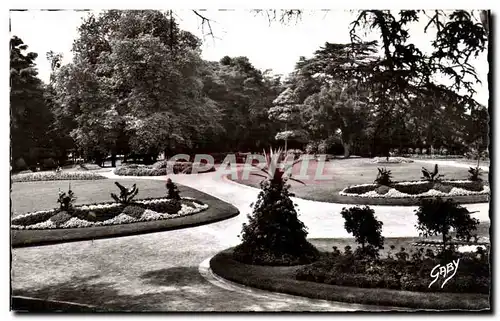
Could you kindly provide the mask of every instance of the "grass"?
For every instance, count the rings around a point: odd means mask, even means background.
[[[216,255],[210,262],[211,269],[216,274],[228,280],[245,285],[266,290],[313,298],[352,303],[423,309],[451,310],[456,309],[481,310],[490,308],[489,296],[482,294],[456,293],[426,293],[380,289],[361,288],[331,285],[320,283],[295,280],[296,271],[303,266],[275,267],[242,264],[232,258],[232,249],[228,249]],[[313,244],[317,245],[319,249],[326,247],[331,248],[332,244],[340,245],[337,240],[312,240]],[[391,243],[401,245],[411,243],[415,238],[397,238]]]
[[[222,220],[236,216],[239,212],[237,208],[216,198],[188,187],[177,184],[181,195],[181,196],[194,198],[208,205],[208,209],[197,214],[165,220],[142,222],[128,224],[71,229],[35,230],[11,230],[11,247],[30,246],[71,241],[95,239],[138,234],[169,230],[201,225]],[[56,181],[54,182],[42,182],[14,183],[12,187],[11,200],[11,206],[15,216],[27,212],[46,209],[51,209],[57,207],[57,197],[58,189],[65,190],[68,182]],[[73,190],[78,198],[75,204],[84,204],[111,201],[110,193],[118,190],[111,180],[100,180],[98,181],[79,181],[71,182]],[[130,186],[135,182],[139,190],[138,198],[157,197],[166,197],[165,182],[150,180],[120,180],[121,185]]]
[[[314,175],[317,171],[318,161],[310,161],[307,172],[310,179],[300,179],[307,185],[303,185],[296,182],[290,181],[291,190],[297,197],[317,201],[347,204],[358,204],[362,205],[366,204],[379,205],[414,205],[418,203],[418,200],[401,199],[393,199],[357,198],[346,196],[340,196],[338,193],[346,187],[361,184],[372,184],[377,175],[377,167],[384,167],[392,172],[392,179],[395,181],[412,181],[421,179],[421,170],[422,166],[431,169],[432,165],[419,163],[419,162],[399,164],[373,164],[368,158],[355,158],[351,159],[336,159],[326,162],[323,173],[326,175],[331,175],[332,179],[324,180],[314,179]],[[439,173],[444,175],[443,179],[468,179],[467,169],[443,165],[439,167]],[[250,175],[247,179],[243,179],[242,173],[243,168],[239,167],[236,182],[258,188],[262,178],[258,176]],[[292,177],[297,176],[300,172],[301,163],[297,163],[292,170]],[[466,202],[468,197],[462,197],[459,201],[463,203]],[[483,179],[487,182],[487,177],[484,175]]]
[[[11,211],[13,217],[25,213],[40,210],[48,210],[59,206],[57,202],[59,189],[67,192],[69,183],[71,183],[71,187],[77,198],[74,205],[80,205],[94,203],[108,202],[113,201],[109,193],[119,193],[118,189],[114,184],[114,180],[104,179],[103,180],[85,181],[67,181],[33,182],[13,183],[11,190]],[[166,197],[167,193],[165,182],[157,180],[136,180],[120,179],[119,182],[126,187],[130,187],[135,183],[139,190],[137,199],[152,197]],[[179,185],[179,190],[182,196],[187,196],[195,190]]]

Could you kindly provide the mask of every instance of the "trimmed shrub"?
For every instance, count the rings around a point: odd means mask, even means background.
[[[391,188],[391,187],[384,185],[380,185],[382,186],[378,186],[375,190],[378,194],[383,195],[387,194]]]
[[[61,211],[51,217],[50,220],[58,227],[65,223],[73,217],[74,216],[70,215],[67,211]]]
[[[144,208],[137,205],[128,205],[123,209],[123,213],[128,215],[132,217],[137,219],[141,218],[141,217],[145,210]]]
[[[261,190],[254,206],[252,215],[248,216],[249,222],[243,224],[241,237],[243,242],[235,248],[233,254],[235,259],[247,264],[270,265],[286,265],[305,264],[315,261],[319,255],[319,251],[306,239],[307,233],[305,225],[298,218],[298,214],[290,197],[294,195],[289,190],[285,175],[287,168],[277,168],[271,169],[271,163],[273,159],[279,159],[282,155],[281,148],[277,151],[272,151],[269,155],[265,154],[267,161],[267,167],[261,170],[267,175],[267,179],[261,182]]]
[[[142,205],[145,209],[147,209],[161,213],[175,214],[179,212],[180,211],[182,207],[182,202],[172,200],[168,202],[155,203],[151,203]]]
[[[446,184],[439,183],[435,183],[432,188],[436,190],[440,191],[444,193],[449,193],[452,189],[454,187]]]

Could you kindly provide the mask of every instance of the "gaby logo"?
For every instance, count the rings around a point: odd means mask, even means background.
[[[434,280],[430,283],[429,288],[440,278],[445,278],[444,282],[441,284],[441,288],[445,287],[444,286],[456,273],[457,272],[460,259],[455,260],[457,261],[453,260],[452,262],[445,265],[437,264],[432,270],[430,274],[431,277],[434,277]]]

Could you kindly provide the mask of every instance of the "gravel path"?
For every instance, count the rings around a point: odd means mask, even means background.
[[[307,299],[262,291],[249,293],[234,287],[226,287],[202,273],[203,261],[225,248],[238,244],[242,223],[248,220],[246,216],[251,210],[250,204],[257,199],[258,190],[222,178],[218,172],[198,175],[175,175],[171,178],[176,182],[196,189],[219,198],[236,206],[242,212],[239,216],[225,221],[188,229],[109,239],[16,249],[12,250],[12,289],[14,294],[74,302],[123,310],[148,311],[345,311],[361,309],[370,309],[374,307]],[[344,229],[340,211],[346,205],[294,199],[298,206],[301,219],[309,229],[309,238],[349,237]],[[384,236],[416,236],[414,207],[372,206],[379,220],[384,221],[383,232]],[[482,221],[489,221],[489,204],[471,204],[465,207],[479,212],[473,215]],[[109,172],[103,174],[112,179],[124,179]],[[166,179],[163,177],[134,177],[134,179]]]

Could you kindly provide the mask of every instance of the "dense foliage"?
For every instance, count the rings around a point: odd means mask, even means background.
[[[480,247],[476,253],[453,253],[452,259],[459,259],[459,272],[442,289],[440,284],[436,284],[430,287],[432,269],[438,264],[445,265],[451,262],[448,258],[444,259],[429,249],[425,250],[421,248],[409,253],[403,248],[398,252],[393,254],[389,253],[387,257],[374,260],[352,252],[349,246],[344,253],[335,248],[333,252],[325,253],[319,261],[299,269],[296,276],[297,280],[302,280],[344,286],[349,286],[427,292],[483,293],[490,293],[490,283],[489,254]]]
[[[378,250],[383,248],[384,239],[381,233],[383,223],[377,220],[374,214],[374,210],[367,206],[363,207],[342,208],[341,214],[345,221],[344,226],[347,232],[353,235],[357,243],[361,245],[358,253],[371,257],[378,257]]]
[[[423,236],[442,235],[443,252],[448,250],[446,246],[449,242],[451,229],[455,230],[457,238],[469,240],[473,236],[472,232],[476,230],[479,220],[475,218],[471,217],[470,213],[467,208],[461,206],[450,199],[444,200],[438,197],[433,199],[423,199],[418,209],[415,211],[418,219],[417,228]]]
[[[38,54],[29,52],[21,39],[13,36],[10,43],[11,74],[12,164],[14,170],[53,169],[65,162],[68,155],[100,163],[110,156],[114,166],[117,154],[152,164],[160,153],[171,155],[179,153],[246,151],[256,151],[278,143],[312,152],[368,156],[389,156],[391,149],[403,155],[417,149],[428,154],[446,149],[448,154],[469,154],[478,159],[488,147],[489,121],[488,109],[474,101],[472,83],[477,82],[477,75],[469,59],[486,50],[488,25],[475,19],[475,13],[463,10],[433,12],[426,29],[436,29],[431,52],[425,53],[413,43],[407,28],[426,17],[420,10],[362,10],[353,22],[350,43],[325,43],[309,57],[300,57],[293,72],[285,79],[255,68],[247,57],[224,57],[219,61],[204,61],[201,57],[201,40],[179,27],[172,13],[152,10],[108,10],[98,14],[90,13],[80,26],[73,47],[73,60],[68,64],[62,64],[62,55],[51,51],[46,55],[53,71],[48,85],[38,79],[34,60]],[[362,28],[380,35],[380,41],[365,41],[360,36]],[[437,74],[450,77],[450,85],[433,82]],[[301,14],[300,10],[287,10],[290,15]]]

